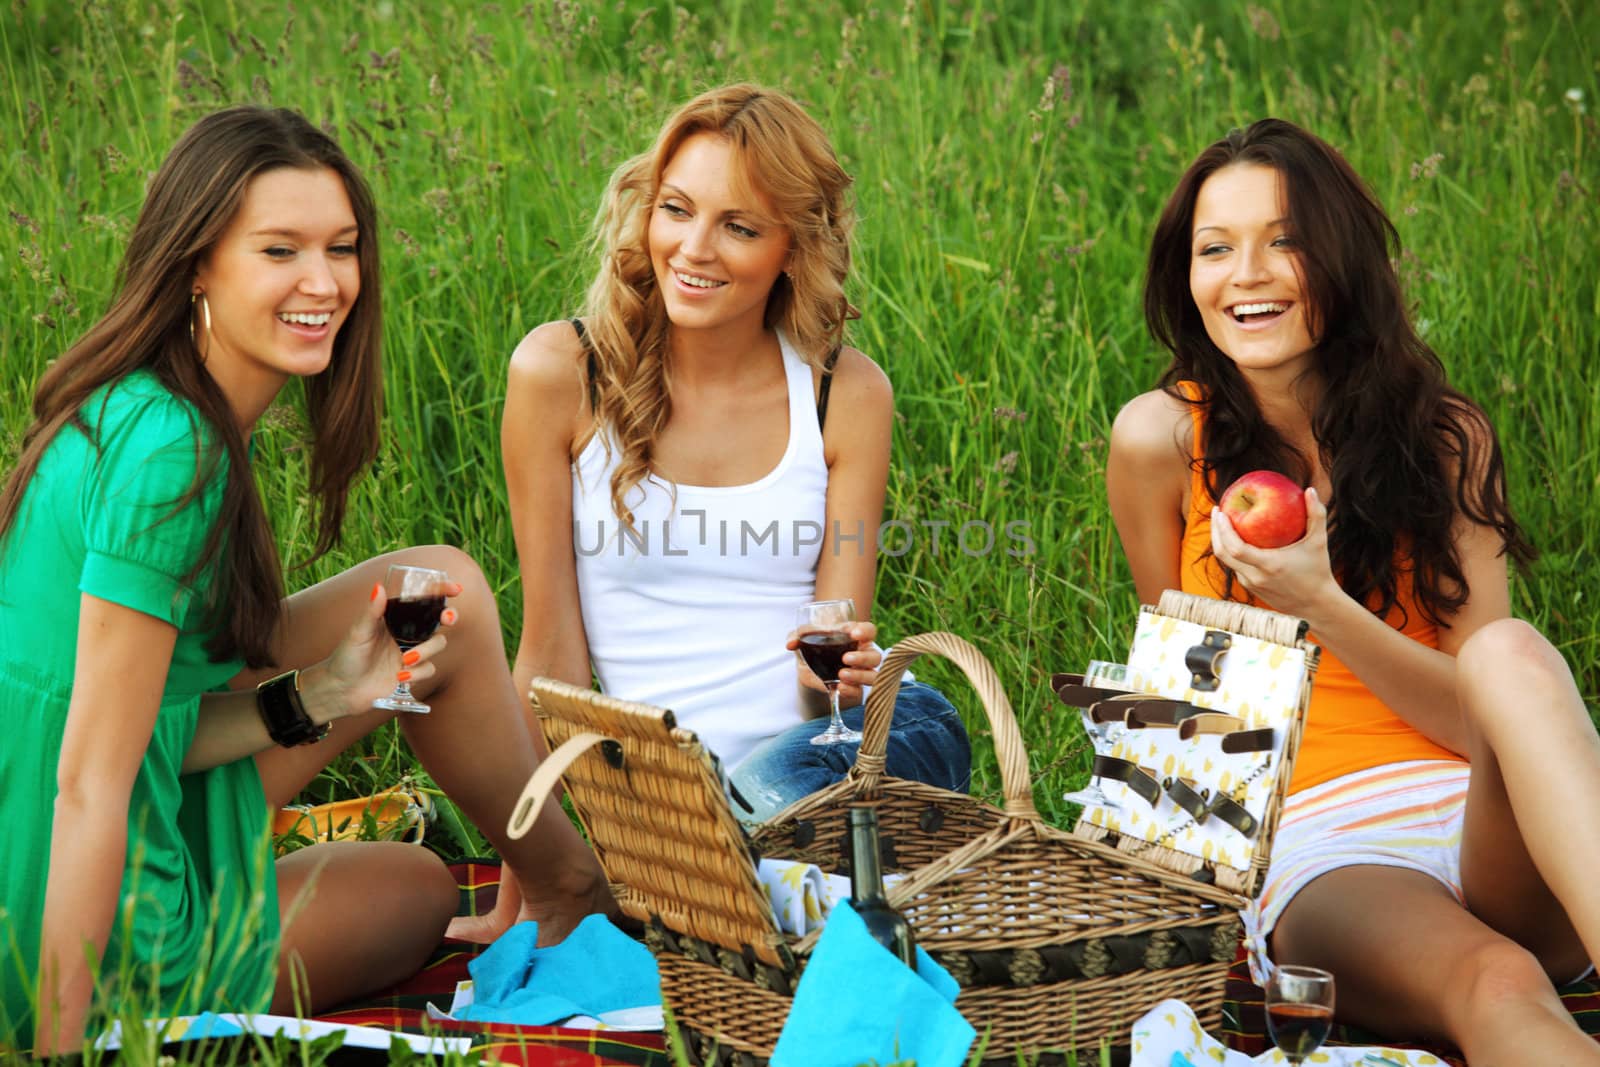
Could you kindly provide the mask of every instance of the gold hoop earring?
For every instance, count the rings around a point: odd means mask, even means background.
[[[190,337],[202,362],[205,362],[205,353],[201,350],[199,341],[196,337],[195,322],[195,309],[197,302],[202,318],[202,332],[208,342],[211,328],[211,320],[208,300],[203,292],[196,292],[191,294],[191,314],[189,318],[189,331]]]

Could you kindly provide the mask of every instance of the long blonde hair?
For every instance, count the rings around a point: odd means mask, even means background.
[[[610,481],[613,513],[631,526],[634,520],[625,495],[648,476],[655,441],[669,420],[671,409],[666,361],[668,322],[647,247],[647,229],[663,172],[681,145],[696,133],[712,133],[727,140],[747,182],[769,200],[791,235],[792,249],[786,273],[780,276],[769,295],[764,320],[767,327],[779,327],[806,361],[818,367],[843,344],[846,320],[859,317],[842,288],[850,266],[850,236],[856,219],[847,194],[852,180],[840,165],[824,130],[793,99],[782,93],[745,83],[708,90],[682,106],[664,123],[651,149],[624,162],[612,175],[593,229],[601,267],[586,296],[587,335],[596,364],[594,428],[609,451],[615,446],[622,455]],[[574,459],[588,440],[574,441]]]

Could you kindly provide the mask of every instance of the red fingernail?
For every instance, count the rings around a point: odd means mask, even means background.
[[[407,670],[402,670],[397,673],[397,680],[402,683],[410,681],[413,676],[411,671]]]
[[[421,657],[420,653],[413,649],[403,653],[402,658],[402,664],[408,667],[413,666],[420,661]]]
[[[373,588],[370,598],[371,601],[376,601],[382,592],[383,588],[381,583],[376,583]]]
[[[452,624],[456,621],[457,615],[453,609],[446,609],[442,615],[442,622],[447,625]]]

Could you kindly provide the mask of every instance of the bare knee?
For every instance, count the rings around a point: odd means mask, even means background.
[[[1468,723],[1496,753],[1500,745],[1525,733],[1527,701],[1538,700],[1547,715],[1563,710],[1575,720],[1589,718],[1570,671],[1562,656],[1536,628],[1521,620],[1507,618],[1490,623],[1470,635],[1457,654],[1458,701]],[[1487,753],[1473,751],[1474,761]]]
[[[488,589],[487,582],[481,568],[471,555],[452,545],[438,544],[407,548],[393,554],[391,561],[443,571],[453,580],[461,583],[467,590]]]
[[[1468,1032],[1477,1024],[1500,1025],[1526,1011],[1531,1002],[1554,995],[1544,967],[1532,953],[1510,940],[1495,937],[1462,954],[1452,969],[1454,980],[1445,992],[1447,1011],[1456,1015]]]
[[[1474,687],[1504,684],[1507,670],[1568,673],[1565,662],[1548,640],[1532,625],[1520,619],[1506,618],[1488,623],[1473,633],[1462,645],[1457,654],[1458,672],[1464,684]]]

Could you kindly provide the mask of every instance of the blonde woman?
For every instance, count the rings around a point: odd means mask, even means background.
[[[607,694],[668,707],[724,761],[752,819],[765,818],[844,775],[858,745],[809,743],[829,720],[824,686],[793,653],[796,609],[812,600],[850,598],[858,615],[840,679],[847,726],[861,727],[861,698],[880,661],[872,622],[876,548],[890,457],[892,393],[882,369],[844,341],[845,321],[856,314],[845,296],[853,221],[846,175],[820,126],[791,99],[769,89],[737,84],[705,92],[675,111],[647,152],[628,160],[613,175],[596,222],[601,262],[580,319],[543,324],[519,343],[511,361],[501,440],[524,589],[523,625],[514,674],[520,687],[541,674],[588,686],[592,670]],[[969,780],[968,740],[957,713],[937,691],[912,681],[899,694],[888,754],[889,773],[963,791]]]

